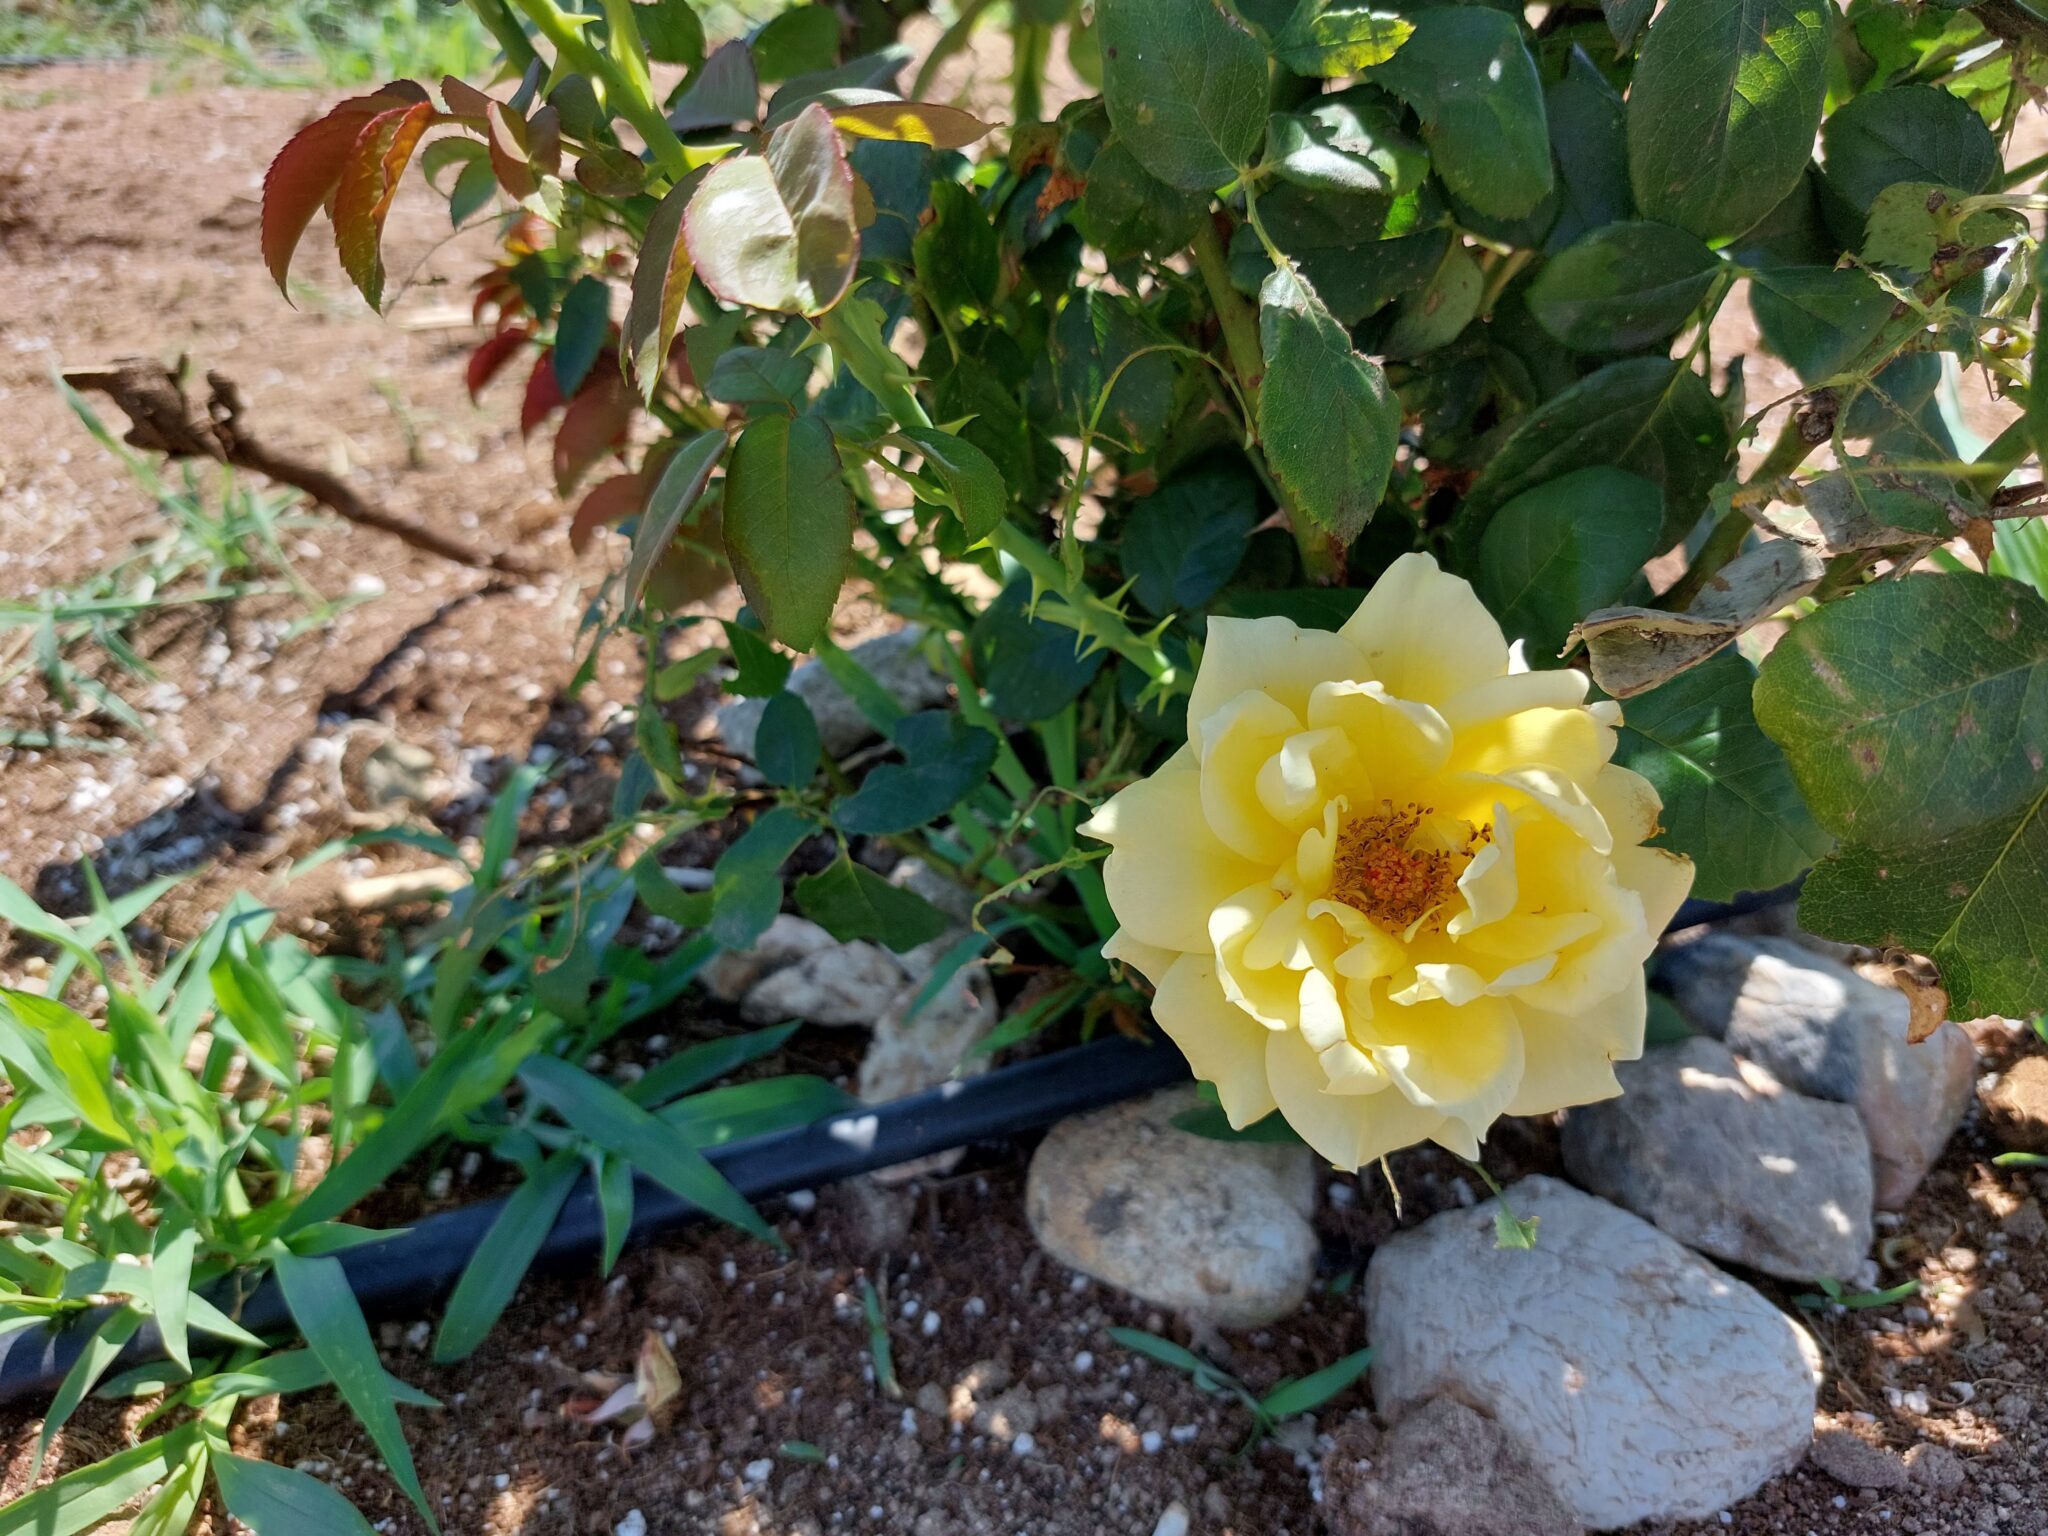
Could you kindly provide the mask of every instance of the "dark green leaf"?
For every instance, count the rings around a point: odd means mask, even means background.
[[[1882,191],[1899,182],[1934,183],[1974,195],[1990,188],[2001,167],[1996,139],[1974,109],[1956,95],[1934,86],[1912,85],[1874,91],[1854,97],[1830,115],[1821,131],[1828,185],[1858,211],[1867,211]]]
[[[820,755],[819,731],[808,704],[796,693],[781,691],[769,697],[756,731],[754,753],[757,766],[770,783],[797,790],[806,786],[817,771]]]
[[[576,395],[603,346],[609,322],[609,287],[600,277],[585,275],[572,284],[563,298],[557,317],[556,341],[551,356],[558,387],[565,399]]]
[[[1533,211],[1553,189],[1554,172],[1542,85],[1518,15],[1483,7],[1447,6],[1418,11],[1413,15],[1414,33],[1387,62],[1370,71],[1372,79],[1411,104],[1420,119],[1436,173],[1451,191],[1483,213],[1510,219]]]
[[[1557,340],[1577,351],[1633,351],[1662,342],[1677,332],[1703,301],[1722,268],[1719,259],[1697,237],[1667,224],[1642,221],[1613,224],[1594,231],[1547,261],[1527,292],[1526,304],[1539,323]]]
[[[1793,187],[1812,155],[1825,93],[1829,11],[1823,0],[1688,0],[1665,6],[1648,28],[1626,103],[1630,170],[1637,205],[1646,216],[1679,226],[1709,240],[1737,235],[1765,217]]]
[[[836,303],[851,281],[859,250],[852,175],[829,113],[814,102],[770,134],[764,155],[740,154],[715,164],[691,199],[684,220],[684,239],[700,280],[723,302],[815,316]]]
[[[709,923],[712,909],[711,893],[707,890],[685,891],[667,876],[656,849],[643,854],[632,866],[631,876],[636,893],[650,912],[665,918],[684,928],[699,928]]]
[[[900,953],[937,938],[951,926],[949,918],[921,896],[897,886],[843,854],[825,870],[799,880],[794,892],[799,909],[842,942],[865,940],[879,942]]]
[[[1522,420],[1475,481],[1453,526],[1456,532],[1479,526],[1511,498],[1576,468],[1604,464],[1626,469],[1659,485],[1665,494],[1665,524],[1658,543],[1663,547],[1683,536],[1704,510],[1732,450],[1726,417],[1702,380],[1679,363],[1659,358],[1638,358],[1611,363],[1562,392]]]
[[[1259,515],[1259,485],[1250,471],[1234,467],[1205,469],[1174,478],[1133,505],[1125,517],[1120,547],[1122,570],[1140,604],[1157,616],[1201,608],[1226,584],[1237,569]]]
[[[211,1458],[211,1468],[228,1513],[259,1536],[374,1536],[370,1524],[345,1497],[323,1481],[297,1469],[253,1457],[237,1456],[222,1446]]]
[[[829,426],[819,418],[770,416],[748,423],[734,447],[727,476],[723,527],[726,550],[746,599],[769,636],[799,651],[812,649],[826,634],[851,555],[854,507]]]
[[[674,541],[683,522],[702,497],[727,442],[723,432],[712,429],[682,443],[669,458],[646,501],[635,528],[623,584],[622,601],[628,612],[636,608],[658,563]]]
[[[1402,297],[1380,348],[1389,358],[1412,359],[1452,343],[1476,317],[1483,298],[1486,278],[1465,243],[1455,240],[1447,247],[1444,258],[1421,290]]]
[[[757,110],[760,86],[749,47],[742,41],[732,40],[714,49],[689,79],[686,90],[669,113],[668,121],[679,133],[708,128],[724,129],[739,121],[753,119]]]
[[[449,195],[449,213],[451,226],[459,229],[472,217],[489,204],[496,192],[498,184],[496,175],[490,161],[486,158],[470,161],[458,175]]]
[[[793,660],[789,655],[776,649],[757,629],[734,620],[722,621],[736,672],[735,677],[726,684],[726,691],[742,697],[769,697],[783,690],[793,668]]]
[[[955,713],[933,710],[910,716],[899,723],[893,736],[906,761],[883,764],[873,769],[857,791],[837,802],[832,815],[845,832],[879,836],[909,831],[941,816],[986,780],[1000,745],[994,734],[971,725]]]
[[[1663,520],[1663,498],[1657,486],[1627,471],[1603,465],[1573,471],[1520,494],[1499,509],[1485,527],[1479,555],[1478,592],[1509,634],[1525,639],[1539,664],[1561,653],[1570,628],[1589,612],[1617,601],[1654,552]]]
[[[358,1420],[362,1423],[395,1480],[419,1510],[431,1531],[440,1529],[419,1482],[384,1372],[366,1323],[339,1261],[331,1257],[304,1257],[285,1253],[274,1260],[273,1271],[296,1325]]]
[[[532,1093],[587,1139],[631,1164],[637,1171],[718,1219],[781,1248],[780,1239],[717,1170],[679,1134],[612,1087],[571,1064],[554,1057],[538,1056],[521,1068],[520,1077]]]
[[[1615,760],[1647,778],[1661,796],[1663,832],[1654,842],[1692,857],[1696,871],[1692,894],[1704,900],[1726,901],[1745,891],[1771,890],[1793,879],[1832,846],[1832,840],[1813,822],[1779,747],[1758,726],[1752,710],[1753,668],[1731,649],[1627,702]]]
[[[1208,191],[1236,178],[1258,152],[1267,117],[1268,61],[1264,47],[1211,0],[1102,0],[1095,19],[1103,56],[1105,102],[1116,133],[1148,172],[1171,186]]]
[[[811,4],[793,7],[767,21],[752,37],[751,49],[760,81],[775,82],[830,69],[837,63],[841,28],[837,12],[829,5]]]
[[[1124,141],[1112,137],[1090,162],[1077,215],[1088,238],[1114,262],[1145,253],[1165,254],[1182,249],[1193,239],[1207,213],[1207,193],[1177,188],[1150,174]]]
[[[1292,264],[1276,268],[1260,291],[1260,329],[1267,370],[1260,389],[1257,411],[1259,433],[1269,464],[1295,512],[1338,543],[1349,544],[1370,520],[1385,490],[1392,467],[1402,412],[1378,365],[1354,351],[1348,335]]]
[[[1398,209],[1421,202],[1414,196],[1399,199],[1391,214],[1386,199],[1315,193],[1282,181],[1259,199],[1261,218],[1277,248],[1294,260],[1339,323],[1352,326],[1422,285],[1441,264],[1451,235],[1446,228],[1428,227],[1415,234],[1394,234]],[[1272,267],[1254,231],[1242,226],[1231,247],[1232,280],[1239,286],[1255,292]]]
[[[1618,50],[1625,54],[1632,50],[1636,39],[1655,9],[1655,0],[1600,0],[1601,9]]]
[[[574,1186],[583,1165],[573,1149],[557,1150],[507,1198],[497,1217],[465,1267],[448,1304],[434,1342],[433,1359],[438,1365],[466,1359],[484,1340],[512,1300]]]
[[[2023,583],[1963,572],[1917,574],[1868,586],[1794,624],[1766,661],[1756,691],[1756,718],[1783,748],[1815,818],[1836,837],[1894,848],[1959,833],[2035,804],[2048,760],[2048,603]]]
[[[704,1086],[780,1049],[801,1027],[793,1022],[701,1042],[670,1056],[627,1087],[625,1094],[635,1102],[652,1108]]]
[[[1863,356],[1891,316],[1896,303],[1865,271],[1822,267],[1788,267],[1755,272],[1750,291],[1752,311],[1765,344],[1794,368],[1803,383],[1817,384],[1841,374]]]
[[[1297,75],[1331,77],[1359,74],[1390,59],[1415,32],[1415,24],[1397,13],[1321,0],[1303,0],[1273,41],[1274,58]]]
[[[1375,87],[1364,86],[1312,99],[1297,112],[1275,114],[1268,124],[1268,146],[1264,163],[1285,180],[1312,191],[1393,199],[1419,186],[1430,168],[1426,152],[1400,128],[1396,102]]]
[[[157,1484],[174,1475],[195,1451],[200,1425],[190,1422],[82,1467],[0,1506],[0,1536],[78,1536],[116,1514]]]
[[[1100,649],[1084,653],[1082,638],[1073,629],[1031,612],[1029,580],[1009,585],[977,618],[969,635],[978,677],[988,694],[990,708],[1002,719],[1028,722],[1050,718],[1078,697],[1100,671],[1106,655]]]
[[[1954,1017],[1969,1018],[1995,1014],[2018,1018],[2039,1012],[2048,1002],[2048,790],[2038,790],[2030,805],[1914,847],[1889,849],[1853,842],[1819,862],[1803,888],[1799,909],[1800,923],[1812,932],[1845,942],[1926,954],[1936,964]]]
[[[696,1148],[715,1147],[816,1121],[855,1108],[860,1101],[825,1079],[806,1074],[791,1074],[709,1090],[663,1108],[657,1118]]]
[[[814,366],[812,356],[791,354],[776,349],[750,346],[733,348],[720,355],[705,385],[705,395],[720,403],[742,407],[779,409],[795,416],[804,410],[805,394]]]
[[[1633,201],[1629,184],[1622,98],[1581,47],[1571,48],[1563,75],[1546,88],[1546,103],[1561,192],[1559,213],[1546,242],[1552,251],[1564,248],[1587,232],[1632,217]]]
[[[781,865],[813,829],[793,810],[779,806],[765,813],[723,852],[714,868],[712,938],[727,950],[748,950],[767,928],[781,907],[782,889],[778,875]]]
[[[986,454],[960,435],[929,427],[905,426],[900,433],[923,454],[927,472],[935,474],[969,541],[979,542],[993,533],[1007,514],[1010,497],[999,470]]]
[[[933,307],[949,315],[964,310],[980,314],[992,304],[1001,278],[1001,258],[997,232],[973,190],[959,183],[941,180],[930,185],[930,216],[913,239],[913,263],[919,283]]]
[[[690,0],[652,0],[634,5],[634,17],[651,60],[695,69],[705,58],[706,40],[702,24]]]

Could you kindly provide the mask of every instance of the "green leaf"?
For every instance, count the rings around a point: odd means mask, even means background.
[[[700,280],[722,301],[756,308],[815,315],[832,307],[850,285],[860,249],[852,176],[831,118],[824,107],[813,102],[770,134],[764,154],[739,154],[716,163],[692,197],[683,221],[684,240]]]
[[[1665,496],[1665,522],[1658,541],[1662,548],[1684,536],[1704,510],[1732,450],[1727,418],[1703,381],[1680,363],[1660,358],[1637,358],[1610,363],[1562,392],[1522,419],[1474,482],[1452,524],[1454,537],[1472,531],[1514,496],[1580,467],[1605,464],[1628,470],[1660,486]]]
[[[790,789],[802,789],[817,772],[820,755],[819,731],[809,705],[796,693],[781,691],[769,698],[756,730],[754,757],[762,774],[771,783]]]
[[[813,649],[828,633],[831,616],[851,558],[854,506],[829,425],[816,417],[788,418],[774,415],[749,422],[734,446],[727,474],[723,531],[726,550],[748,603],[770,637],[798,651]]]
[[[1892,316],[1896,301],[1868,274],[1859,270],[1822,267],[1782,267],[1754,272],[1750,292],[1751,308],[1766,346],[1793,367],[1803,383],[1814,385],[1842,374],[1862,357]]]
[[[799,1023],[793,1022],[701,1042],[673,1054],[626,1087],[627,1097],[644,1106],[657,1106],[725,1076],[780,1049],[799,1030]]]
[[[1312,191],[1392,199],[1419,187],[1430,169],[1427,153],[1400,128],[1396,102],[1374,86],[1362,86],[1310,99],[1299,112],[1276,113],[1269,121],[1265,163],[1283,180]]]
[[[1303,0],[1273,42],[1273,56],[1286,68],[1302,76],[1334,77],[1359,74],[1390,59],[1415,32],[1415,24],[1399,14],[1321,0]]]
[[[1264,47],[1211,0],[1102,0],[1095,17],[1104,63],[1103,95],[1114,130],[1147,171],[1170,186],[1208,191],[1235,179],[1251,162],[1263,139],[1268,103],[1268,61]]]
[[[980,315],[992,305],[1001,280],[1001,255],[997,233],[980,201],[968,186],[942,179],[930,185],[930,215],[913,238],[913,263],[918,282],[936,311],[949,315],[965,310]]]
[[[1488,523],[1481,539],[1477,591],[1508,633],[1527,641],[1533,658],[1543,664],[1561,652],[1571,627],[1589,612],[1618,601],[1653,553],[1663,521],[1663,498],[1657,486],[1627,471],[1603,465],[1573,471],[1520,494],[1501,508]]]
[[[212,1457],[212,1469],[228,1512],[259,1536],[373,1536],[372,1528],[362,1514],[341,1494],[321,1480],[297,1469],[257,1458],[234,1455],[224,1447]]]
[[[79,1536],[120,1511],[152,1487],[175,1475],[199,1445],[199,1425],[191,1421],[135,1446],[89,1464],[0,1506],[0,1536]]]
[[[683,234],[685,214],[707,173],[701,170],[682,178],[664,196],[647,219],[634,272],[628,309],[622,328],[621,347],[643,399],[651,403],[666,366],[694,268]]]
[[[934,427],[902,426],[900,435],[915,446],[924,457],[926,469],[937,476],[950,508],[955,512],[968,539],[973,543],[988,538],[1007,516],[1010,497],[999,470],[989,456],[963,437]]]
[[[1745,891],[1770,890],[1791,881],[1832,846],[1832,839],[1813,821],[1780,748],[1759,727],[1751,706],[1755,672],[1732,648],[1628,701],[1614,761],[1646,777],[1662,798],[1662,833],[1654,842],[1692,857],[1696,871],[1692,894],[1707,901],[1726,901]]]
[[[449,195],[449,214],[451,226],[458,229],[490,203],[497,190],[498,183],[495,171],[488,158],[478,158],[467,163],[458,175]]]
[[[1443,260],[1421,290],[1402,297],[1381,347],[1389,358],[1410,359],[1451,344],[1477,316],[1485,289],[1485,276],[1465,243],[1455,240],[1447,247]]]
[[[1625,54],[1632,50],[1637,37],[1655,9],[1655,0],[1600,0],[1600,7],[1618,50]]]
[[[272,1270],[296,1325],[358,1420],[362,1423],[394,1478],[436,1534],[440,1527],[421,1487],[383,1369],[361,1311],[338,1259],[282,1254],[275,1259]]]
[[[109,1091],[113,1078],[112,1039],[76,1013],[44,995],[0,988],[0,1023],[10,1017],[31,1032],[11,1042],[6,1031],[0,1029],[0,1052],[11,1056],[19,1049],[40,1058],[37,1064],[49,1072],[38,1086],[57,1096],[87,1127],[125,1146],[135,1139],[121,1116]]]
[[[1906,849],[1850,843],[1817,864],[1802,890],[1798,918],[1809,931],[1845,942],[1926,954],[1936,965],[1954,1017],[2027,1016],[2048,1005],[2048,789],[2042,789],[2021,809]]]
[[[1369,71],[1372,80],[1408,102],[1420,120],[1436,174],[1453,193],[1484,214],[1510,219],[1532,212],[1554,188],[1554,172],[1544,95],[1536,64],[1526,45],[1519,15],[1484,7],[1444,6],[1415,12],[1413,34],[1388,61]]]
[[[724,404],[759,409],[777,409],[792,415],[801,414],[805,406],[805,395],[814,367],[813,356],[785,352],[770,347],[740,346],[720,354],[704,387],[707,397]]]
[[[882,836],[909,831],[941,816],[986,780],[996,758],[1000,742],[992,733],[967,723],[955,712],[932,710],[907,717],[897,725],[893,737],[905,760],[874,767],[856,792],[839,800],[833,810],[834,821],[849,834]]]
[[[559,1058],[538,1056],[520,1070],[521,1081],[568,1124],[599,1147],[629,1162],[637,1171],[716,1218],[781,1248],[780,1238],[710,1163],[671,1128],[610,1086]]]
[[[137,1331],[146,1315],[142,1308],[129,1304],[109,1314],[93,1333],[58,1386],[43,1419],[37,1443],[34,1471],[39,1473],[50,1446],[73,1413]]]
[[[1976,195],[1989,189],[2002,168],[1995,136],[1971,106],[1948,90],[1926,85],[1909,85],[1863,93],[1849,100],[1828,117],[1821,131],[1827,185],[1860,212],[1868,210],[1882,191],[1898,182],[1933,183]]]
[[[701,499],[727,443],[723,431],[709,430],[683,442],[667,459],[636,523],[623,582],[622,603],[629,612],[637,607],[657,566],[674,541],[685,519]]]
[[[778,807],[763,814],[721,854],[713,871],[713,914],[709,930],[714,940],[727,950],[749,950],[780,910],[782,891],[778,875],[781,865],[813,829],[801,815],[786,807]]]
[[[1914,574],[1868,586],[1795,623],[1764,664],[1756,692],[1757,719],[1782,747],[1815,818],[1836,837],[1894,848],[1954,834],[2014,814],[2037,801],[2048,757],[2048,601],[2019,582],[1967,572]]]
[[[1119,550],[1122,571],[1139,603],[1160,617],[1201,608],[1231,579],[1242,560],[1260,513],[1258,482],[1248,470],[1232,465],[1180,474],[1132,505],[1125,518]]]
[[[708,1090],[660,1109],[657,1119],[678,1134],[693,1148],[718,1147],[816,1121],[857,1107],[860,1102],[828,1080],[809,1074],[789,1074]]]
[[[632,864],[631,876],[636,894],[649,911],[670,920],[683,928],[698,928],[709,924],[712,909],[711,893],[707,891],[684,891],[668,878],[660,861],[658,849],[651,849]]]
[[[706,39],[701,20],[690,0],[652,0],[649,4],[636,0],[633,14],[650,58],[657,62],[677,64],[694,71],[705,58]]]
[[[1369,1347],[1354,1352],[1298,1380],[1285,1383],[1275,1388],[1260,1401],[1260,1408],[1268,1418],[1278,1421],[1312,1411],[1347,1390],[1365,1373],[1373,1357],[1373,1350]]]
[[[1532,283],[1525,300],[1531,313],[1549,334],[1573,350],[1587,352],[1639,350],[1664,341],[1677,332],[1701,304],[1722,269],[1720,260],[1697,237],[1667,224],[1640,221],[1612,224],[1595,230],[1549,260]]]
[[[943,934],[951,921],[922,896],[897,886],[843,854],[823,871],[798,880],[794,892],[799,909],[841,941],[866,940],[879,942],[898,952],[913,949]]]
[[[770,697],[784,688],[793,668],[793,659],[785,652],[777,651],[759,631],[735,620],[722,621],[736,673],[735,677],[726,683],[726,691],[742,697]]]
[[[1348,335],[1291,262],[1275,268],[1260,291],[1260,332],[1267,369],[1257,403],[1258,428],[1269,466],[1295,511],[1336,542],[1347,545],[1369,522],[1389,482],[1402,412],[1378,365],[1354,351]]]
[[[511,1302],[574,1187],[583,1164],[573,1148],[558,1149],[509,1196],[465,1268],[449,1301],[433,1345],[433,1361],[444,1365],[466,1358],[481,1344]]]
[[[620,1158],[605,1157],[598,1159],[595,1177],[603,1229],[599,1272],[608,1277],[615,1267],[631,1231],[635,1201],[633,1172],[630,1165]]]
[[[157,1227],[152,1244],[151,1276],[153,1288],[152,1309],[166,1353],[180,1366],[190,1371],[189,1330],[191,1275],[198,1242],[197,1230],[166,1214]]]
[[[1408,235],[1393,233],[1396,221],[1382,198],[1318,194],[1281,180],[1259,198],[1261,219],[1276,247],[1293,260],[1339,323],[1350,327],[1424,284],[1441,263],[1452,233],[1434,226]],[[1238,287],[1256,291],[1272,266],[1254,230],[1241,226],[1231,245],[1231,274]],[[1410,196],[1394,204],[1396,210],[1419,200]]]
[[[759,80],[766,82],[776,82],[832,68],[838,61],[840,25],[836,11],[828,5],[815,4],[792,7],[764,23],[750,41]]]
[[[1571,48],[1563,74],[1546,88],[1546,104],[1561,193],[1559,213],[1546,242],[1552,251],[1565,248],[1587,232],[1631,217],[1634,204],[1629,184],[1622,98],[1581,46]]]
[[[600,277],[585,275],[572,284],[562,301],[557,318],[556,339],[552,355],[552,365],[563,399],[573,397],[582,385],[603,346],[609,323],[609,286]]]
[[[1677,225],[1707,240],[1736,236],[1766,216],[1794,186],[1812,155],[1826,88],[1829,15],[1823,0],[1690,0],[1665,6],[1648,28],[1626,103],[1631,180],[1637,204],[1646,216]]]
[[[1076,699],[1098,675],[1107,653],[1090,648],[1076,631],[1032,612],[1029,579],[1014,581],[976,618],[969,636],[977,677],[986,691],[990,709],[1001,719],[1029,722],[1047,719]]]
[[[1209,204],[1206,192],[1177,188],[1152,175],[1124,141],[1113,136],[1096,154],[1089,168],[1076,215],[1085,236],[1114,262],[1149,252],[1163,255],[1183,248],[1196,236]]]

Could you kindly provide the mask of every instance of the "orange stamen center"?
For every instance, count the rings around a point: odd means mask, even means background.
[[[1458,878],[1475,853],[1491,839],[1491,828],[1465,824],[1463,841],[1446,844],[1440,822],[1432,823],[1432,809],[1418,804],[1381,801],[1378,808],[1353,817],[1339,831],[1333,857],[1333,872],[1329,898],[1349,905],[1389,932],[1402,933],[1439,910],[1455,893]]]

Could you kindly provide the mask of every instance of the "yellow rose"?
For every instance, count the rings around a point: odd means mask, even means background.
[[[1427,1138],[1469,1158],[1499,1114],[1538,1114],[1618,1094],[1612,1063],[1640,1055],[1645,1021],[1643,963],[1692,883],[1691,861],[1641,843],[1654,832],[1661,801],[1643,778],[1612,763],[1618,706],[1587,700],[1587,678],[1573,669],[1530,671],[1466,582],[1412,553],[1396,561],[1337,633],[1301,629],[1287,619],[1212,619],[1189,707],[1189,742],[1155,773],[1115,794],[1081,830],[1111,846],[1104,879],[1120,928],[1103,949],[1155,984],[1154,1014],[1240,1128],[1275,1110],[1331,1163],[1352,1168]]]

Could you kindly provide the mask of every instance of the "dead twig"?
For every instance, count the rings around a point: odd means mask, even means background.
[[[487,554],[372,506],[335,475],[260,445],[246,424],[244,404],[234,383],[218,372],[207,373],[209,391],[203,416],[195,413],[178,373],[151,359],[121,359],[105,369],[66,371],[63,379],[76,390],[106,394],[131,421],[123,440],[136,448],[162,453],[172,459],[203,458],[261,474],[276,482],[296,488],[347,521],[383,532],[417,549],[463,565],[519,576],[536,575],[536,568],[510,554]]]

